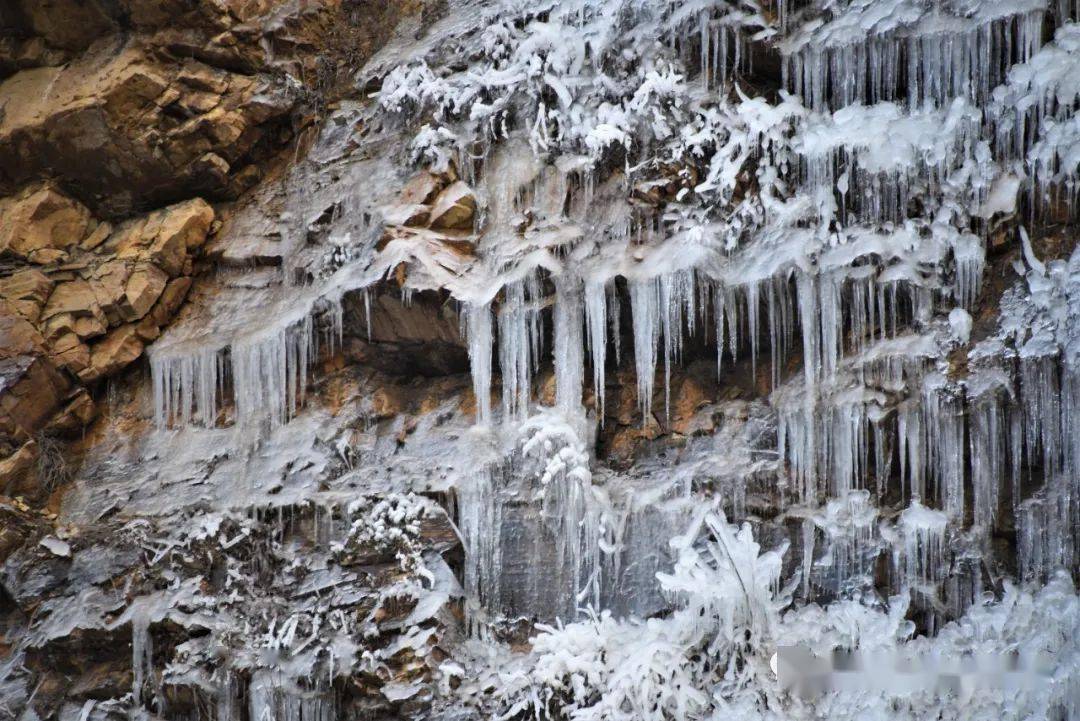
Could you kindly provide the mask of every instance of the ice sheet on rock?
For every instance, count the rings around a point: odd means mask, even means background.
[[[691,491],[694,487],[710,488],[734,514],[744,515],[748,483],[761,483],[775,472],[775,463],[768,451],[768,423],[759,408],[749,422],[741,420],[747,409],[729,408],[729,418],[717,435],[691,439],[682,458],[674,466],[658,459],[625,475],[603,467],[596,478],[578,426],[582,418],[543,408],[520,427],[521,445],[508,461],[462,481],[458,488],[459,523],[467,552],[465,573],[470,623],[475,633],[503,618],[528,617],[573,620],[581,607],[607,608],[618,615],[648,614],[668,607],[654,576],[670,569],[674,559],[666,549],[667,540],[684,528],[702,498]]]
[[[1074,492],[1069,479],[1057,478],[1051,480],[1034,496],[1023,501],[1019,506],[1017,515],[1018,535],[1017,553],[1020,575],[1023,580],[1039,582],[1051,578],[1059,569],[1075,569],[1078,551],[1075,527],[1076,517]]]
[[[458,523],[466,550],[465,587],[471,633],[485,633],[487,625],[504,617],[573,618],[579,605],[594,597],[598,587],[600,511],[591,486],[590,458],[582,439],[584,418],[575,411],[567,414],[550,408],[533,416],[514,432],[507,428],[505,442],[512,445],[505,462],[478,467],[457,485]]]
[[[785,592],[768,583],[778,552],[762,553],[746,528],[740,532],[709,523],[716,535],[704,544],[706,550],[690,554],[691,544],[678,544],[685,554],[674,571],[662,580],[679,594],[679,608],[661,619],[620,621],[604,613],[570,624],[542,628],[523,664],[500,658],[496,666],[503,673],[495,686],[505,712],[530,712],[554,702],[562,711],[584,717],[604,717],[614,710],[634,709],[635,718],[657,720],[679,716],[737,712],[743,718],[763,718],[789,706],[775,695],[775,677],[767,662],[777,646],[804,648],[824,658],[839,648],[867,653],[887,652],[908,660],[931,657],[950,665],[971,653],[986,659],[1018,647],[1023,651],[1054,649],[1053,682],[1038,689],[1026,687],[1014,694],[976,693],[962,699],[886,688],[862,689],[855,693],[834,689],[816,695],[802,708],[820,716],[843,719],[893,717],[900,706],[914,718],[936,714],[1032,715],[1050,718],[1076,706],[1075,629],[1080,606],[1069,578],[1059,575],[1039,592],[1026,592],[1008,583],[999,602],[977,601],[961,619],[942,628],[936,637],[915,636],[916,625],[906,618],[911,604],[907,596],[838,601],[825,607],[812,604],[777,614],[776,607],[788,601]],[[763,639],[747,646],[739,673],[714,673],[704,664],[699,641],[729,656],[728,645],[733,638]],[[578,684],[563,683],[570,674],[579,674]]]

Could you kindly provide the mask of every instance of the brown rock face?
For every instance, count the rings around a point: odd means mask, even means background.
[[[169,281],[166,285],[149,316],[152,322],[159,326],[164,325],[174,316],[182,304],[193,282],[190,277],[181,277]]]
[[[440,193],[434,203],[431,213],[431,227],[440,230],[471,230],[476,209],[476,201],[470,188],[463,181],[456,181]]]
[[[125,290],[125,305],[122,313],[126,320],[137,320],[142,318],[153,306],[164,290],[168,279],[167,273],[154,265],[145,263],[137,266],[128,280]]]
[[[327,0],[284,3],[271,0],[12,0],[0,4],[0,337],[0,460],[22,446],[28,436],[43,431],[71,434],[93,418],[95,405],[86,384],[92,384],[132,364],[180,309],[192,285],[195,263],[215,222],[216,212],[207,200],[234,200],[274,168],[280,150],[290,160],[295,137],[330,100],[328,93],[354,92],[354,64],[392,31],[398,7]],[[429,203],[446,181],[441,180],[419,199]]]
[[[196,195],[222,199],[235,199],[261,177],[264,163],[293,140],[294,132],[313,118],[310,107],[301,107],[302,98],[352,83],[350,68],[332,55],[360,56],[394,25],[379,18],[399,11],[398,3],[360,3],[325,0],[290,3],[248,0],[9,0],[0,11],[0,135],[0,194],[9,194],[34,178],[52,176],[98,215],[116,219]]]
[[[196,251],[202,246],[214,217],[213,209],[202,199],[193,199],[124,223],[104,244],[105,249],[115,253],[118,258],[130,261],[143,261],[158,267],[165,271],[169,276],[174,277],[182,271],[189,252]]]
[[[0,187],[13,187],[50,169],[105,215],[126,214],[137,208],[196,193],[230,196],[229,171],[248,164],[251,151],[266,137],[260,127],[287,113],[293,105],[287,93],[255,79],[206,66],[194,60],[163,62],[133,41],[117,48],[117,40],[105,40],[74,62],[61,68],[38,68],[21,72],[0,84],[0,104],[8,108],[0,123]],[[248,107],[256,96],[264,97],[264,102]]]
[[[6,299],[12,307],[27,320],[35,324],[40,317],[41,312],[55,285],[51,279],[40,271],[35,269],[26,269],[15,273],[5,278],[0,279],[0,298]]]
[[[61,402],[70,384],[57,370],[47,356],[42,336],[28,321],[20,316],[6,303],[0,302],[0,438],[25,439],[38,430]]]
[[[79,378],[85,382],[92,382],[108,376],[125,367],[139,357],[142,353],[144,345],[138,334],[138,327],[134,324],[129,324],[115,329],[92,347],[89,367],[78,373]]]
[[[86,280],[74,279],[57,285],[46,304],[40,319],[46,322],[47,338],[63,332],[75,332],[81,339],[103,334],[107,329],[107,319],[98,301],[93,288]]]
[[[67,404],[50,422],[46,430],[55,435],[67,435],[76,433],[90,423],[97,416],[97,407],[87,390],[83,388],[79,388]]]
[[[0,486],[6,494],[12,490],[19,489],[22,485],[32,474],[39,455],[39,451],[35,442],[31,439],[21,446],[15,453],[0,461]]]
[[[52,187],[47,185],[28,188],[17,196],[0,201],[0,254],[6,254],[40,263],[55,260],[55,256],[46,255],[41,251],[61,251],[79,243],[86,235],[90,219],[89,211],[79,202],[65,196]]]
[[[192,281],[184,274],[203,245],[214,218],[214,210],[198,197],[116,225],[97,222],[85,207],[52,186],[34,186],[0,201],[5,223],[0,228],[6,256],[28,264],[0,280],[0,458],[25,445],[25,440],[46,427],[50,433],[71,434],[95,417],[94,399],[78,383],[93,383],[125,368],[142,354],[145,343],[157,337],[179,309]],[[65,264],[37,264],[42,251],[63,252]],[[24,463],[12,465],[9,473],[24,478]]]

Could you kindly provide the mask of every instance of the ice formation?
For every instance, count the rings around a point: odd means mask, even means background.
[[[452,3],[459,20],[435,22],[428,43],[376,57],[357,81],[377,80],[370,104],[417,168],[471,187],[478,207],[471,229],[410,231],[355,245],[356,254],[308,286],[290,285],[295,305],[266,329],[233,328],[212,338],[164,337],[151,352],[154,416],[164,436],[197,422],[210,434],[223,416],[284,434],[299,421],[321,339],[341,341],[343,297],[363,290],[370,341],[372,291],[439,294],[457,315],[471,375],[471,403],[445,410],[418,433],[440,439],[409,463],[454,466],[426,488],[447,502],[462,543],[463,604],[475,678],[445,695],[482,716],[590,719],[827,718],[965,718],[954,698],[825,695],[804,706],[778,688],[767,661],[779,645],[957,654],[1035,649],[1057,654],[1048,692],[969,698],[970,718],[1067,718],[1080,711],[1079,608],[1072,581],[1080,570],[1080,257],[1039,259],[1019,215],[1075,219],[1080,151],[1077,7],[1043,0],[857,0],[809,2],[585,0],[527,3]],[[246,701],[251,719],[333,719],[332,684],[360,668],[375,673],[400,647],[370,651],[334,610],[357,546],[375,544],[395,558],[395,591],[414,600],[456,592],[419,542],[416,522],[427,506],[397,490],[391,501],[305,507],[267,539],[261,519],[224,514],[211,534],[162,540],[169,550],[217,542],[229,572],[246,573],[238,550],[261,537],[276,562],[289,563],[284,547],[314,523],[311,558],[329,576],[305,612],[245,587],[229,603],[255,595],[269,608],[249,634],[282,659],[277,668],[236,644],[223,620],[198,643],[200,664],[226,651],[248,675]],[[597,458],[599,426],[623,413],[609,391],[625,376],[636,389],[633,433],[680,435],[679,458],[618,468]],[[719,403],[720,392],[689,411],[678,407],[680,368],[706,355],[725,388],[743,378],[756,402]],[[147,631],[167,610],[131,617],[135,706],[148,706],[155,656]],[[775,93],[752,92],[752,60],[778,53],[784,76]],[[519,619],[538,623],[530,652],[511,654],[500,640]],[[383,474],[375,452],[353,475],[420,484],[418,469]],[[218,673],[219,721],[236,717],[234,691]],[[768,534],[798,538],[797,560],[785,566],[786,544],[761,552]],[[192,591],[164,607],[210,610],[211,600]],[[417,622],[397,644],[426,649],[429,628]],[[1019,276],[1006,268],[1002,242],[1013,251]],[[1002,538],[1015,545],[1015,559],[998,557]]]

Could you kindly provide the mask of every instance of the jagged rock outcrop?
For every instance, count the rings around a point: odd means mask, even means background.
[[[93,403],[82,387],[112,375],[142,356],[144,344],[155,339],[179,308],[191,281],[193,263],[209,235],[215,211],[202,199],[187,201],[114,225],[94,218],[86,207],[49,184],[32,186],[0,202],[0,227],[4,228],[2,256],[19,265],[0,281],[0,315],[4,323],[7,380],[0,392],[0,402],[5,408],[4,434],[9,448],[20,443],[23,455],[30,452],[33,436],[47,427],[57,411],[54,429],[76,430],[93,418]],[[6,485],[15,477],[4,475]]]
[[[79,198],[110,219],[190,195],[233,196],[250,186],[260,175],[255,160],[269,155],[289,137],[288,118],[297,96],[296,88],[275,88],[265,79],[229,72],[194,60],[162,62],[132,44],[116,47],[118,39],[104,38],[100,44],[67,65],[22,71],[0,84],[0,105],[6,108],[0,127],[0,160],[4,168],[0,187],[9,190],[48,171],[79,193]],[[275,124],[284,118],[286,123],[284,131]]]

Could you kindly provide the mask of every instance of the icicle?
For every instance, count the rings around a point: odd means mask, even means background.
[[[722,286],[723,285],[715,284],[712,289],[713,302],[714,306],[713,310],[715,323],[715,336],[717,351],[717,375],[719,379],[722,369],[722,362],[724,347],[724,329],[725,307],[724,309],[726,295]]]
[[[926,496],[925,472],[927,460],[925,452],[925,435],[923,429],[923,416],[919,408],[910,402],[906,402],[900,407],[898,415],[898,441],[902,491],[905,484],[912,503],[922,501]]]
[[[527,417],[531,390],[531,377],[529,319],[527,315],[524,284],[519,281],[505,286],[505,297],[498,314],[498,334],[500,366],[502,374],[502,403],[504,420]]]
[[[657,345],[660,331],[659,312],[660,305],[658,283],[654,278],[642,281],[637,280],[628,282],[631,304],[638,400],[638,404],[643,416],[643,426],[647,424],[646,420],[651,412],[651,403],[655,380],[655,373],[657,357]]]
[[[694,279],[692,271],[682,271],[665,275],[658,278],[660,315],[664,342],[664,380],[665,418],[670,418],[670,384],[672,364],[681,360],[682,342],[682,327],[684,312],[688,323],[693,323],[696,314],[693,304],[696,298],[694,290]]]
[[[170,348],[152,350],[150,355],[155,423],[161,429],[197,422],[206,427],[215,427],[227,377],[231,379],[237,427],[244,428],[265,422],[273,429],[293,418],[304,401],[310,368],[317,358],[317,338],[314,315],[309,313],[297,321],[237,340],[231,346],[199,347],[193,352],[177,352]],[[339,303],[330,301],[327,310],[331,335],[339,344],[343,337],[343,322]]]
[[[767,285],[768,291],[768,321],[770,340],[771,380],[773,389],[779,385],[790,347],[793,323],[788,275],[780,274],[770,278]]]
[[[925,379],[923,397],[924,427],[926,435],[926,465],[932,470],[942,508],[948,517],[962,521],[964,506],[964,433],[962,409],[960,402],[947,387],[944,377],[934,374]]]
[[[786,399],[781,397],[776,399],[778,418],[777,423],[778,455],[788,461],[800,501],[804,503],[814,502],[818,492],[819,468],[819,435],[820,431],[814,393],[805,389],[794,398]]]
[[[1042,450],[1042,469],[1046,478],[1055,477],[1061,467],[1062,438],[1061,433],[1061,396],[1058,375],[1058,362],[1055,356],[1029,356],[1021,355],[1020,365],[1021,379],[1021,397],[1024,416],[1026,449],[1028,459],[1031,464],[1038,450]]]
[[[721,290],[725,295],[725,299],[723,305],[725,311],[728,331],[729,347],[733,362],[737,362],[738,332],[739,334],[738,297],[733,288],[724,285]]]
[[[463,306],[462,321],[467,342],[476,406],[476,420],[478,424],[488,424],[491,419],[491,387],[493,334],[490,303],[479,304],[475,303],[468,303]]]
[[[466,624],[469,634],[475,636],[483,632],[484,609],[491,609],[497,612],[501,605],[500,570],[502,566],[502,507],[494,481],[492,468],[482,468],[463,477],[464,483],[458,489],[458,526],[461,532],[465,555],[464,583],[466,595]]]
[[[525,286],[527,305],[526,315],[528,320],[529,344],[531,351],[531,366],[534,370],[541,365],[543,356],[543,316],[541,310],[541,302],[544,297],[544,293],[539,275],[534,273],[527,276],[525,280]]]
[[[609,333],[614,345],[616,367],[621,366],[621,302],[616,284],[613,282],[608,285],[607,291],[608,309],[607,313],[608,315],[610,328]]]
[[[841,304],[841,291],[842,279],[834,274],[824,274],[818,278],[819,299],[817,307],[821,333],[821,363],[823,376],[828,379],[832,379],[836,373],[842,353],[843,310]]]
[[[751,378],[753,383],[756,384],[756,365],[758,334],[759,310],[759,288],[757,283],[752,281],[746,285],[747,311],[748,332],[751,350]]]
[[[556,296],[554,312],[554,361],[556,380],[556,405],[567,412],[575,412],[581,408],[582,389],[584,380],[584,358],[582,324],[583,304],[581,283],[579,279],[570,277],[561,277],[556,280]]]
[[[874,468],[876,483],[876,495],[879,502],[884,496],[887,483],[891,474],[892,460],[891,449],[886,450],[886,432],[882,419],[878,418],[873,421],[873,439],[875,452],[874,456]]]
[[[153,665],[153,657],[152,642],[149,632],[149,618],[144,610],[138,609],[131,617],[133,685],[132,690],[135,707],[143,706],[143,687],[152,674]]]
[[[369,343],[372,341],[372,324],[371,301],[371,295],[370,288],[365,287],[362,292],[365,314],[365,326],[367,334],[367,339]]]
[[[1018,554],[1021,577],[1026,580],[1045,580],[1057,569],[1074,570],[1077,533],[1073,517],[1071,495],[1062,479],[1054,479],[1034,497],[1021,503],[1018,519]]]
[[[1005,478],[1005,425],[1004,414],[997,392],[989,391],[981,398],[971,400],[968,411],[973,503],[973,520],[975,525],[987,536],[993,530],[998,508],[1001,481]]]
[[[962,234],[954,246],[954,256],[956,267],[956,272],[954,288],[954,296],[958,304],[965,309],[971,309],[980,292],[985,261],[985,249],[981,240],[976,236],[969,234]]]
[[[164,428],[174,425],[187,425],[197,417],[202,425],[212,428],[216,419],[220,400],[221,368],[224,361],[221,349],[200,349],[196,354],[168,356],[152,353],[150,358],[154,403],[155,422],[158,428]]]
[[[822,370],[818,326],[818,292],[816,286],[816,277],[799,271],[796,277],[799,316],[801,320],[801,327],[803,350],[803,363],[806,387],[810,387],[820,378]]]
[[[605,368],[606,363],[607,335],[607,295],[603,283],[586,283],[584,293],[586,321],[588,333],[588,344],[590,348],[594,390],[596,399],[597,415],[602,426],[604,415]]]
[[[1008,415],[1009,426],[1008,431],[1009,452],[1011,472],[1010,474],[1013,517],[1018,519],[1019,507],[1021,500],[1021,483],[1023,448],[1023,441],[1024,437],[1022,412],[1016,408],[1010,408]]]
[[[218,689],[215,721],[233,721],[237,718],[236,699],[236,683],[234,675],[227,670],[223,671],[225,678]]]
[[[924,586],[935,584],[945,576],[944,557],[945,534],[948,521],[945,514],[926,507],[916,500],[900,514],[900,522],[904,545],[904,578],[907,583],[917,583]]]
[[[269,415],[271,427],[279,426],[294,415],[305,394],[308,368],[314,356],[314,336],[312,319],[308,316],[296,326],[280,330],[267,337],[249,340],[234,345],[231,352],[232,374],[238,425],[244,426],[258,419],[264,411]]]
[[[814,521],[808,518],[803,520],[802,525],[802,544],[803,548],[802,563],[802,595],[805,601],[809,602],[811,598],[810,594],[811,584],[811,574],[813,566],[816,529]]]
[[[819,26],[807,42],[789,55],[783,65],[783,83],[814,110],[837,109],[858,103],[870,104],[897,99],[906,89],[906,98],[911,105],[943,104],[956,97],[970,97],[985,106],[992,89],[1002,82],[1006,68],[1017,62],[1024,62],[1031,58],[1041,43],[1041,27],[1044,11],[1040,9],[987,19],[947,17],[954,25],[946,30],[930,15],[924,16],[929,25],[926,31],[905,32],[907,28],[852,38],[850,16]],[[937,13],[936,5],[931,5],[926,12]],[[907,88],[901,88],[902,79],[907,76]]]

